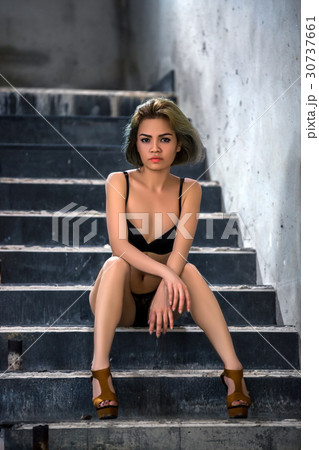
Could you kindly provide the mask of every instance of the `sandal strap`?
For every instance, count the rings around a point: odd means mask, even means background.
[[[242,386],[243,373],[243,369],[237,370],[224,369],[223,373],[221,375],[221,380],[223,384],[227,386],[224,380],[224,375],[228,378],[232,379],[235,385],[235,389],[233,393],[229,395],[228,394],[226,400],[227,404],[227,408],[232,407],[232,403],[235,401],[239,401],[241,400],[247,403],[249,407],[251,403],[251,400],[249,396],[247,396],[243,393]],[[244,405],[237,405],[240,406],[246,406]]]
[[[243,373],[243,369],[238,370],[234,370],[224,369],[224,370],[221,376],[223,380],[224,376],[233,380],[235,385],[235,391],[242,392],[242,383]]]
[[[99,400],[99,403],[106,400],[109,401],[113,401],[118,402],[118,400],[116,394],[110,390],[108,383],[108,380],[110,376],[112,377],[110,370],[110,367],[107,368],[94,371],[92,369],[92,375],[91,379],[95,378],[99,381],[100,385],[101,391],[100,395],[94,399],[93,398],[94,403],[97,403],[96,400]]]
[[[232,404],[234,401],[243,401],[247,403],[247,406],[250,406],[251,402],[251,399],[241,392],[236,391],[226,397],[227,408],[234,407]],[[235,405],[238,406],[246,406],[244,405]]]

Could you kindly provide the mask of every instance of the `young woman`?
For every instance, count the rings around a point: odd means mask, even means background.
[[[126,129],[125,136],[126,159],[137,168],[126,172],[113,172],[106,179],[106,210],[108,231],[112,255],[103,265],[90,294],[90,306],[95,317],[94,330],[94,352],[92,364],[93,402],[99,418],[116,418],[118,414],[118,402],[112,383],[109,356],[116,327],[148,326],[151,335],[155,329],[157,337],[166,333],[168,327],[173,328],[174,320],[186,310],[190,312],[195,322],[205,333],[222,360],[225,368],[220,378],[228,390],[227,403],[229,417],[247,417],[250,400],[243,378],[243,368],[236,355],[230,334],[216,298],[194,265],[187,261],[188,255],[196,229],[201,198],[201,187],[198,182],[189,178],[179,178],[169,173],[172,165],[198,161],[201,157],[203,146],[197,133],[187,118],[173,101],[162,98],[148,100],[137,108]]]

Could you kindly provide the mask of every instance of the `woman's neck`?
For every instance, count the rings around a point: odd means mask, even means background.
[[[140,168],[139,167],[138,172],[139,174],[143,180],[143,183],[150,189],[159,192],[163,190],[167,183],[170,177],[170,169],[156,170],[150,170],[144,166]]]

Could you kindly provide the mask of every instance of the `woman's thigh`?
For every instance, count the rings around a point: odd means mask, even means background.
[[[123,294],[123,300],[122,313],[118,326],[125,327],[127,327],[132,326],[135,320],[136,312],[136,305],[133,297],[131,292],[130,281],[130,273],[129,273],[125,280]]]
[[[130,290],[130,267],[128,263],[121,258],[113,256],[106,260],[99,272],[89,296],[89,300],[93,315],[95,310],[95,306],[100,286],[102,290],[107,289],[112,289],[112,293],[119,297],[123,302],[123,310],[120,322],[121,326],[129,326],[123,324],[134,322],[135,314],[135,303]],[[119,270],[123,272],[124,286],[120,285],[109,287],[107,282],[107,272],[110,270]],[[103,284],[101,286],[102,280],[106,280]],[[102,291],[100,295],[104,295]]]
[[[99,287],[100,286],[103,274],[109,269],[110,269],[112,265],[116,262],[117,258],[111,257],[105,261],[98,274],[91,290],[89,296],[89,302],[93,313],[94,315],[96,299]]]

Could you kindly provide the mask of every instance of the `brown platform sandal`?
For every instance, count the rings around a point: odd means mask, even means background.
[[[93,371],[92,372],[91,380],[93,383],[93,378],[97,379],[100,383],[101,391],[100,396],[93,399],[93,404],[96,410],[99,419],[113,419],[117,418],[118,414],[118,400],[116,394],[109,389],[108,380],[110,376],[112,377],[110,370],[110,366],[109,368]],[[117,402],[117,405],[113,405],[99,406],[103,401],[112,401]]]
[[[221,381],[225,386],[228,391],[228,387],[225,382],[224,377],[225,376],[233,380],[235,385],[235,391],[231,394],[226,396],[226,400],[229,418],[247,418],[248,414],[248,409],[251,404],[251,399],[243,393],[242,386],[243,373],[243,369],[239,370],[232,370],[224,369],[223,373],[220,376]],[[247,405],[242,404],[236,405],[231,405],[235,401],[241,401],[246,401]]]

